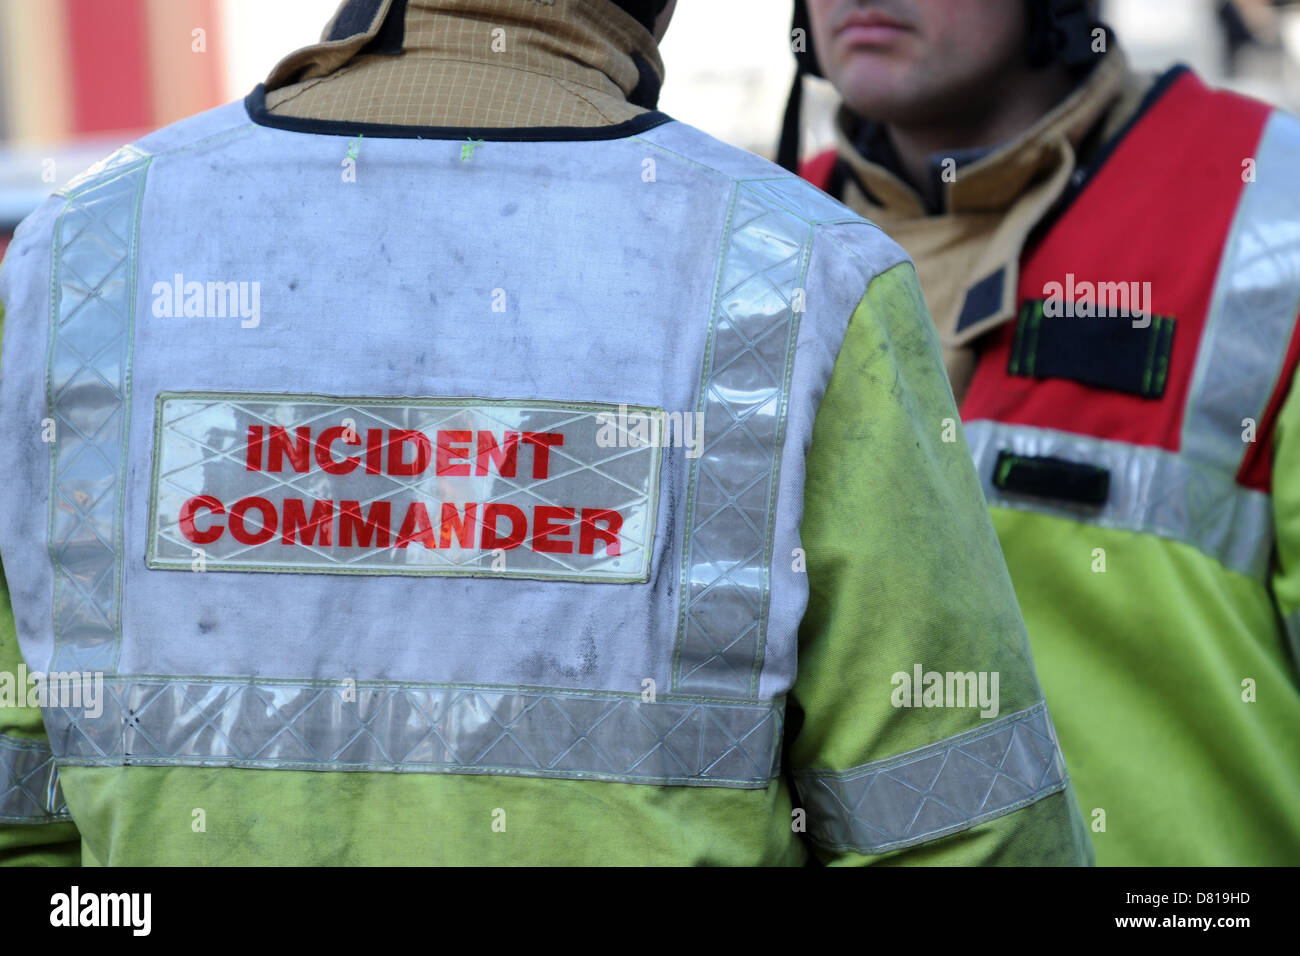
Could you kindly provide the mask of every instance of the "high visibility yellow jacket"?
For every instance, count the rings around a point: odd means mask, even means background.
[[[605,0],[503,3],[508,45],[492,51],[491,21],[410,3],[402,27],[410,49],[393,52],[384,3],[359,27],[345,5],[319,50],[293,56],[249,99],[192,118],[125,148],[53,197],[19,229],[0,272],[5,324],[0,374],[0,441],[15,455],[0,513],[0,546],[13,614],[0,616],[0,673],[71,674],[0,709],[0,853],[9,861],[117,863],[805,863],[1085,863],[1091,854],[911,264],[883,233],[795,177],[627,99],[659,68],[651,36]],[[381,89],[435,90],[423,124],[387,114]],[[451,107],[439,82],[398,83],[447,76],[461,82]],[[374,115],[348,115],[346,101],[373,104]]]
[[[937,322],[969,441],[1031,637],[1034,653],[1101,863],[1127,865],[1239,865],[1300,863],[1300,491],[1300,399],[1293,388],[1300,306],[1300,197],[1290,180],[1300,156],[1300,121],[1262,104],[1208,89],[1188,71],[1175,68],[1152,83],[1130,74],[1117,47],[1067,100],[1020,138],[958,167],[955,184],[936,179],[935,208],[899,179],[867,124],[845,122],[839,158],[822,157],[810,174],[898,238],[915,258]]]

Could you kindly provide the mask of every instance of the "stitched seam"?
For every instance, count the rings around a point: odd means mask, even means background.
[[[604,121],[611,124],[616,123],[615,119],[609,116],[594,102],[582,93],[580,89],[570,89],[570,84],[560,78],[553,78],[556,85],[589,106]]]
[[[695,498],[700,462],[698,457],[691,465],[689,471],[682,551],[682,563],[679,593],[680,606],[671,672],[670,691],[676,691],[679,683],[680,658],[685,637],[687,612],[691,597],[689,576]],[[724,267],[731,250],[734,216],[741,185],[733,180],[715,277],[714,291],[710,305],[709,322],[698,389],[697,415],[703,416],[707,402],[706,389],[713,360],[713,350]]]
[[[1160,318],[1161,325],[1162,345],[1159,355],[1158,362],[1157,378],[1154,391],[1157,397],[1163,396],[1166,386],[1172,347],[1172,338],[1176,324],[1172,317],[1166,318]]]
[[[491,694],[510,694],[529,697],[559,697],[580,699],[635,702],[640,700],[642,694],[637,691],[561,688],[547,686],[377,681],[356,680],[356,688],[386,692],[396,692],[428,690]],[[150,686],[189,683],[245,689],[258,687],[342,690],[342,681],[324,681],[306,678],[275,678],[256,676],[121,674],[117,672],[103,675],[105,683],[146,687]],[[753,701],[744,699],[672,694],[660,694],[656,702],[690,705],[716,705],[730,710],[779,712],[784,700],[784,694],[767,701]]]
[[[814,834],[809,837],[820,846],[835,851],[850,851],[867,854],[883,853],[916,845],[967,830],[1024,808],[1065,789],[1069,781],[1068,774],[1062,780],[1029,795],[1003,808],[983,814],[969,820],[930,832],[921,834],[902,840],[879,844],[853,844],[845,843],[835,844],[824,841]]]
[[[188,767],[218,769],[223,768],[294,770],[317,770],[328,766],[339,772],[377,772],[509,776],[560,779],[586,779],[647,784],[667,783],[683,785],[714,786],[731,785],[736,788],[764,789],[779,775],[747,777],[720,777],[647,774],[643,776],[592,771],[574,771],[525,768],[477,764],[409,764],[368,762],[342,764],[326,761],[282,761],[233,758],[197,758],[136,757],[127,755],[122,757],[82,758],[68,758],[62,761],[65,765],[94,768],[123,767]]]
[[[128,241],[129,283],[127,310],[127,351],[123,373],[121,441],[122,445],[119,470],[119,489],[115,512],[116,567],[114,641],[111,669],[116,671],[121,652],[122,636],[122,611],[124,592],[123,572],[124,560],[124,516],[126,493],[127,458],[130,437],[131,405],[137,280],[139,268],[139,239],[144,197],[148,173],[152,160],[150,156],[141,166],[136,191],[132,233]]]
[[[965,731],[897,755],[859,765],[842,771],[811,769],[791,771],[796,779],[823,779],[847,782],[866,775],[908,764],[942,751],[948,750],[1003,730],[1033,718],[1046,709],[1045,702],[1041,699],[1037,703],[980,727]]]
[[[771,596],[771,566],[774,550],[774,535],[791,385],[797,353],[798,332],[801,312],[792,310],[792,314],[786,349],[786,362],[776,434],[774,440],[774,456],[770,474],[771,487],[769,492],[762,572],[763,585],[758,618],[759,633],[748,693],[751,698],[756,698],[765,655]],[[802,259],[798,288],[806,290],[808,272],[816,231],[815,225],[809,224]]]
[[[327,75],[300,82],[301,88],[281,99],[273,109],[268,103],[267,112],[274,115],[274,111],[309,91],[329,81],[337,79],[354,71],[361,63],[355,62],[350,65],[345,65]]]
[[[1144,397],[1152,397],[1152,377],[1156,353],[1160,337],[1160,322],[1156,321],[1153,328],[1148,330],[1148,346],[1144,366],[1142,380],[1139,393]]]
[[[1027,374],[1031,377],[1035,375],[1036,369],[1037,351],[1039,344],[1040,327],[1044,317],[1044,311],[1041,304],[1036,304],[1031,315],[1030,336],[1027,347]]]
[[[1010,375],[1020,375],[1021,355],[1025,328],[1027,324],[1032,304],[1027,304],[1021,311],[1017,324],[1008,371]]]
[[[64,219],[72,203],[72,198],[68,197],[55,220],[52,238],[50,288],[50,337],[45,368],[47,415],[58,425],[55,409],[52,374],[54,349],[58,334],[59,282],[58,278],[61,255],[60,239]],[[56,432],[55,441],[49,443],[49,484],[50,502],[47,523],[47,545],[52,567],[52,587],[51,591],[53,642],[50,661],[58,660],[61,643],[61,629],[59,625],[60,564],[55,539],[55,517],[57,498],[57,456],[58,436]]]

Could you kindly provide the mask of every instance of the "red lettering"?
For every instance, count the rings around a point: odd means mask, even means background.
[[[549,451],[551,447],[563,445],[564,437],[563,433],[546,433],[522,432],[523,442],[534,445],[534,457],[532,477],[536,479],[543,479],[548,477],[549,463]]]
[[[428,438],[421,431],[403,430],[390,430],[388,468],[389,475],[409,477],[421,474],[428,467],[432,450]],[[404,461],[404,446],[411,441],[416,444],[416,456],[414,461],[409,463]]]
[[[419,502],[414,502],[408,509],[400,530],[397,544],[397,548],[405,548],[413,541],[419,541],[427,550],[437,547],[426,506]]]
[[[572,554],[573,550],[572,540],[560,541],[547,540],[555,535],[568,535],[570,531],[569,523],[575,518],[575,509],[550,506],[537,506],[534,510],[534,529],[532,539],[532,548],[535,552]],[[551,524],[551,518],[562,519],[563,524]]]
[[[527,520],[522,510],[515,506],[507,504],[493,503],[486,505],[483,518],[481,548],[485,550],[494,550],[498,548],[508,550],[518,547],[525,539],[527,528]],[[507,517],[511,523],[511,531],[505,538],[499,537],[496,528],[499,517]]]
[[[459,548],[473,548],[474,532],[476,521],[477,503],[469,503],[464,506],[465,510],[463,519],[458,513],[455,505],[450,503],[442,503],[441,514],[440,547],[447,548],[451,546],[451,536],[455,535]]]
[[[216,522],[206,530],[198,530],[194,522],[195,513],[202,507],[215,515],[225,515],[225,510],[221,502],[213,496],[199,495],[186,500],[180,509],[179,526],[182,533],[189,540],[197,544],[209,544],[219,539],[225,528]]]
[[[310,427],[304,426],[296,428],[296,443],[291,445],[285,428],[273,425],[270,430],[267,472],[283,472],[283,459],[286,455],[295,473],[309,471],[311,446]]]
[[[469,453],[469,444],[474,434],[469,431],[441,431],[437,431],[437,451],[436,474],[440,476],[470,476]],[[455,442],[464,444],[451,444]]]
[[[496,464],[500,476],[512,478],[516,476],[518,432],[509,431],[505,433],[505,450],[499,449],[493,433],[489,431],[480,431],[477,438],[478,450],[476,461],[475,474],[479,476],[489,475],[489,463]]]
[[[340,461],[333,459],[331,447],[334,442],[348,434],[350,429],[340,426],[334,426],[323,430],[318,436],[315,446],[315,456],[318,463],[325,472],[336,475],[349,474],[357,467],[360,459],[354,456],[346,457]],[[357,446],[362,444],[360,437],[352,430],[352,440],[344,439],[346,444]]]
[[[283,518],[281,534],[281,544],[292,545],[296,543],[295,535],[300,533],[302,545],[310,545],[315,543],[319,531],[319,546],[329,547],[332,543],[333,500],[313,500],[311,518],[307,518],[303,501],[299,499],[285,499],[283,507]]]
[[[261,545],[272,539],[276,531],[278,518],[274,507],[270,501],[264,498],[254,496],[240,499],[230,508],[229,521],[229,529],[233,537],[241,543],[249,545]],[[261,514],[259,530],[250,533],[245,524],[246,513],[252,509],[257,509]]]
[[[339,547],[352,547],[355,534],[358,547],[371,547],[373,539],[375,547],[388,547],[391,534],[391,502],[381,501],[372,504],[368,518],[363,518],[359,501],[340,501],[339,539]]]
[[[260,471],[262,459],[263,426],[249,425],[246,461],[246,471]]]
[[[381,474],[381,464],[383,441],[383,429],[368,429],[366,443],[365,473],[375,475]]]
[[[583,509],[580,527],[579,554],[593,554],[596,540],[605,542],[605,556],[617,556],[621,554],[619,535],[623,521],[620,513],[616,510],[594,509]],[[607,528],[598,528],[596,522],[606,522]]]

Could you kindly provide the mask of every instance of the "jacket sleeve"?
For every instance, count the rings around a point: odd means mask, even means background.
[[[27,707],[25,672],[16,639],[14,616],[0,566],[0,678],[7,686],[0,685],[0,865],[78,865],[81,857],[79,835],[64,803],[39,707]]]
[[[816,419],[807,460],[802,536],[811,597],[800,630],[799,672],[788,705],[788,760],[815,853],[826,863],[1085,865],[1094,862],[1091,842],[1068,780],[1034,670],[1025,628],[962,431],[930,319],[911,263],[903,262],[873,279],[851,319]]]
[[[1283,403],[1274,431],[1274,457],[1272,465],[1271,497],[1276,541],[1276,557],[1272,577],[1272,591],[1282,625],[1286,647],[1281,650],[1285,660],[1284,667],[1292,681],[1300,682],[1300,391],[1295,388],[1294,381]],[[1261,693],[1259,706],[1267,706],[1267,696]]]
[[[15,621],[3,567],[0,563],[0,865],[75,865],[80,863],[80,838],[63,801],[40,709],[28,706],[26,671],[16,637]],[[3,337],[6,316],[4,298],[0,294],[0,342]]]

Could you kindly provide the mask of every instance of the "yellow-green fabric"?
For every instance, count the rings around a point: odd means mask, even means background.
[[[1000,716],[1034,705],[1041,699],[1019,611],[961,432],[933,330],[912,267],[905,263],[875,278],[851,320],[815,426],[806,461],[807,483],[802,539],[812,596],[801,628],[799,676],[788,703],[787,770],[842,770],[909,751],[982,726],[976,708],[894,708],[891,675],[919,663],[928,670],[1000,672]],[[828,864],[1077,864],[1091,862],[1091,849],[1074,794],[1068,789],[960,833],[882,855],[815,849],[794,824],[796,803],[784,775],[763,790],[660,786],[491,775],[298,771],[179,767],[71,767],[61,767],[62,786],[81,839],[81,861],[88,864],[606,864],[800,865],[813,854]],[[0,826],[0,860],[30,863],[38,834],[64,852],[77,831],[61,826]],[[4,662],[18,663],[11,633]],[[30,713],[26,729],[40,733]]]
[[[1280,614],[1292,620],[1293,631],[1300,630],[1296,615],[1300,614],[1300,390],[1293,385],[1282,407],[1274,432],[1274,454],[1271,491],[1276,541],[1275,563],[1271,579],[1273,594]],[[1300,643],[1293,634],[1291,639],[1292,655],[1292,673],[1296,686],[1300,689],[1300,660],[1295,655],[1300,652]],[[1292,736],[1296,756],[1300,756],[1300,733]],[[1300,805],[1300,789],[1296,801]]]
[[[1026,511],[995,507],[992,513],[1029,629],[1040,676],[1101,865],[1296,865],[1300,860],[1300,675],[1266,584],[1233,572],[1191,546],[1150,535],[1110,529]],[[1282,614],[1300,607],[1300,403],[1294,393],[1287,399],[1275,435],[1273,496],[1278,558],[1271,584]]]
[[[7,825],[0,822],[0,865],[18,862],[28,865],[71,865],[78,862],[80,850],[77,829],[71,821],[37,825]],[[16,638],[15,623],[8,591],[0,564],[0,672],[16,675],[22,660]],[[0,706],[0,735],[23,740],[46,740],[40,709],[20,706]]]
[[[789,721],[800,729],[788,758],[793,770],[844,770],[920,747],[978,727],[983,720],[975,709],[894,707],[892,675],[921,665],[925,671],[999,672],[1001,716],[1035,705],[1041,698],[1024,625],[964,439],[932,324],[915,318],[928,315],[912,265],[903,263],[874,280],[849,328],[816,422],[809,454],[802,530],[811,594],[802,625],[798,678],[789,704]],[[922,850],[894,854],[924,862],[958,864],[993,862],[1068,865],[1090,862],[1092,851],[1072,796],[1067,791]],[[869,856],[819,852],[827,863],[868,862]]]
[[[1100,865],[1295,865],[1300,858],[1300,693],[1266,590],[1188,546],[1147,535],[1092,526],[1035,513],[995,508],[993,514],[1029,627],[1039,673],[1093,839]],[[1093,572],[1095,548],[1105,551],[1106,571]],[[1247,679],[1254,682],[1255,701],[1243,700]]]

